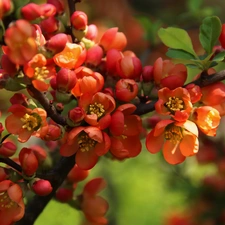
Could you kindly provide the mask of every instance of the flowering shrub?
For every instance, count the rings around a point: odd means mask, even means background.
[[[68,203],[74,208],[83,212],[85,219],[81,224],[108,224],[107,213],[110,204],[98,193],[107,186],[104,178],[94,178],[86,183],[81,194],[76,195],[77,187],[88,175],[90,170],[104,157],[113,160],[122,161],[137,157],[145,146],[149,152],[155,154],[161,150],[166,162],[173,165],[183,163],[186,158],[200,154],[199,159],[203,161],[215,159],[216,154],[200,158],[209,151],[201,148],[207,136],[215,137],[225,111],[225,87],[221,80],[225,80],[224,70],[216,71],[224,66],[225,28],[218,17],[212,16],[204,19],[200,28],[199,39],[205,54],[200,55],[194,50],[191,39],[185,30],[172,27],[158,29],[158,35],[163,44],[168,47],[167,55],[170,59],[156,58],[152,65],[144,65],[134,52],[126,49],[128,41],[126,35],[116,27],[107,29],[98,38],[98,26],[89,23],[85,12],[75,10],[75,1],[50,0],[46,1],[21,1],[1,0],[0,5],[1,31],[0,36],[2,49],[0,75],[0,89],[15,92],[10,101],[11,105],[7,110],[4,123],[0,123],[0,203],[0,223],[4,225],[19,224],[32,224],[53,196],[60,202]],[[203,181],[212,188],[221,191],[218,182],[224,184],[220,178],[216,176],[207,178]],[[200,71],[193,80],[188,69],[194,67]],[[179,216],[169,220],[169,224],[179,224]],[[25,213],[32,205],[32,215]],[[223,161],[220,161],[220,170],[224,170]],[[219,219],[224,222],[224,211]],[[30,140],[36,140],[36,145],[30,144]],[[150,128],[143,123],[148,120]],[[141,115],[145,115],[145,120],[142,121]],[[30,198],[31,193],[36,198]],[[222,46],[215,46],[218,42]],[[149,113],[155,110],[155,114]],[[145,141],[141,142],[142,137]]]

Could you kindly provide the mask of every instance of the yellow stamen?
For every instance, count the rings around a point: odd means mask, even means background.
[[[104,106],[100,103],[95,102],[94,104],[90,104],[89,107],[89,113],[92,114],[96,114],[98,118],[99,118],[104,115],[105,111]]]
[[[177,126],[171,125],[173,126],[167,126],[164,134],[165,139],[170,141],[175,144],[176,144],[181,141],[182,137],[183,139],[182,128]]]
[[[42,66],[44,67],[37,67],[33,70],[35,70],[34,75],[34,79],[41,80],[43,81],[48,77],[49,71],[46,66]]]
[[[78,139],[79,149],[83,152],[91,150],[96,144],[97,142],[89,137],[87,134],[84,134],[80,135]]]
[[[179,111],[183,109],[184,109],[184,104],[183,100],[180,99],[176,97],[169,97],[169,101],[166,102],[165,105],[171,112],[172,113],[176,113],[174,112]]]
[[[11,200],[7,192],[3,192],[1,193],[0,194],[0,200],[1,204],[0,205],[0,211],[2,210],[12,208],[10,207],[16,206],[16,203]]]
[[[41,124],[40,122],[41,120],[39,115],[37,114],[32,114],[30,115],[26,113],[21,119],[21,120],[23,123],[22,129],[23,128],[29,130],[27,131],[38,130],[38,128],[39,128]]]

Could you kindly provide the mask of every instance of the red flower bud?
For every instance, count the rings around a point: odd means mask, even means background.
[[[14,155],[16,151],[17,147],[13,142],[10,141],[6,141],[2,143],[0,147],[0,155],[4,157],[10,157]]]
[[[76,124],[82,121],[83,120],[85,116],[85,112],[83,108],[81,107],[76,107],[74,108],[68,112],[68,117],[72,122]]]
[[[44,196],[49,195],[52,191],[53,188],[52,188],[51,184],[48,180],[38,179],[36,180],[35,180],[31,186],[32,190],[38,195],[40,196]]]
[[[87,20],[88,20],[87,16],[84,12],[80,11],[76,11],[72,14],[71,19],[71,23],[74,28],[78,30],[85,30],[87,25]]]
[[[24,19],[29,20],[34,20],[40,17],[41,17],[42,12],[41,8],[38,4],[32,3],[28,3],[28,4],[22,7],[21,10],[21,14]]]
[[[58,33],[60,34],[57,34],[53,36],[48,40],[46,44],[46,48],[50,50],[55,54],[62,51],[65,47],[65,46],[68,41],[68,37],[67,35],[63,33]]]
[[[111,28],[109,29],[105,32],[100,40],[99,46],[100,45],[105,49],[103,50],[107,51],[111,49],[116,49],[120,51],[124,49],[127,43],[127,41],[126,37],[123,32],[118,32],[118,28],[116,26],[115,28]]]
[[[0,19],[2,19],[2,17],[9,13],[10,13],[10,11],[12,8],[13,7],[12,2],[11,0],[1,0]]]
[[[136,57],[125,56],[125,57],[117,61],[116,66],[117,72],[120,76],[122,78],[135,79],[139,79],[142,71],[142,65],[140,60]]]
[[[43,30],[43,34],[45,31],[45,33],[50,34],[56,32],[59,28],[59,24],[58,20],[54,17],[52,17],[54,16],[50,17],[42,21],[41,21],[40,25],[42,30]]]
[[[63,68],[57,73],[56,78],[56,82],[57,90],[61,92],[69,92],[75,85],[77,80],[75,72],[72,70],[64,68]]]
[[[92,24],[91,24],[89,25],[88,26],[87,32],[85,36],[87,39],[94,41],[92,40],[95,40],[98,34],[98,29],[96,25]]]
[[[219,39],[221,45],[225,50],[225,24],[222,24],[222,29]]]
[[[143,66],[142,74],[142,78],[143,82],[149,82],[154,80],[153,73],[153,66],[145,66],[144,68]]]
[[[56,199],[60,201],[61,202],[67,202],[71,200],[73,196],[73,191],[72,189],[64,188],[59,188],[56,193]]]
[[[23,171],[27,176],[31,176],[37,171],[38,167],[38,160],[34,153],[32,149],[26,148],[22,148],[19,154],[19,161],[21,165]]]
[[[95,65],[93,66],[98,66],[100,64],[103,57],[103,49],[98,45],[96,45],[88,49],[86,58],[85,62],[88,64]]]
[[[48,0],[47,3],[54,5],[58,14],[60,14],[64,13],[65,8],[64,1],[58,0]]]
[[[136,82],[134,80],[130,79],[120,79],[116,84],[115,88],[116,90],[116,97],[117,99],[125,102],[129,102],[130,101],[136,97],[138,92],[138,86]]]
[[[30,147],[33,151],[33,152],[38,160],[38,163],[41,164],[44,162],[47,157],[47,153],[46,153],[45,149],[38,145],[33,145]]]
[[[113,75],[116,74],[116,63],[120,60],[122,59],[122,53],[119,51],[115,49],[110,49],[112,50],[107,51],[106,56],[106,67],[108,72]]]
[[[56,9],[54,5],[50,4],[46,4],[48,3],[39,5],[41,9],[41,16],[45,18],[51,17],[55,15],[56,13]]]
[[[61,138],[62,134],[62,130],[61,127],[57,124],[49,124],[48,126],[48,130],[47,134],[44,135],[46,136],[41,136],[42,139],[46,141],[55,141]]]
[[[14,76],[17,72],[17,68],[16,64],[15,64],[9,59],[8,55],[4,54],[3,56],[2,54],[1,61],[1,65],[3,70],[9,75],[13,77],[13,74]]]

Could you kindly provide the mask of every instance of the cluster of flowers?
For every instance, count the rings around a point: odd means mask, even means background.
[[[156,112],[166,118],[157,123],[146,138],[147,149],[152,153],[157,153],[162,147],[164,156],[167,162],[174,164],[183,162],[187,156],[195,155],[198,151],[198,128],[207,135],[214,136],[224,110],[221,103],[224,98],[225,84],[219,83],[202,88],[192,84],[182,88],[187,77],[187,70],[185,66],[180,64],[175,64],[168,60],[157,59],[153,66],[142,67],[141,62],[132,51],[124,51],[127,41],[126,36],[115,28],[108,29],[99,39],[98,28],[93,24],[88,24],[88,16],[83,12],[77,11],[68,16],[69,8],[65,1],[57,0],[48,0],[45,4],[27,3],[17,1],[3,0],[1,3],[0,18],[5,31],[1,38],[3,42],[2,47],[3,54],[1,58],[0,81],[0,88],[16,92],[25,89],[32,98],[28,99],[27,94],[17,93],[10,99],[12,106],[7,110],[11,114],[6,117],[5,124],[6,130],[11,134],[16,135],[19,142],[26,143],[32,135],[45,142],[56,142],[61,156],[69,157],[74,155],[77,167],[81,170],[89,170],[95,166],[100,156],[106,155],[114,159],[121,160],[137,156],[142,148],[140,138],[143,131],[142,122],[139,116],[134,114],[137,104],[141,102],[139,95],[150,101],[157,91],[159,99],[155,105]],[[43,158],[46,158],[46,153],[33,148],[24,148],[19,152],[20,178],[13,182],[7,173],[3,174],[0,185],[0,201],[5,203],[0,206],[0,215],[7,212],[10,216],[5,224],[21,219],[24,214],[24,204],[22,200],[22,190],[16,182],[22,179],[30,184],[25,188],[29,188],[39,195],[46,195],[51,193],[52,189],[50,182],[36,177],[36,173],[41,166]],[[104,186],[101,179],[97,179],[86,185],[82,194],[77,199],[85,214],[86,219],[92,224],[107,224],[104,216],[108,207],[106,201],[96,195]],[[5,143],[5,137],[1,143],[0,158],[10,157],[15,153],[16,147]],[[57,193],[57,198],[64,201],[63,195],[68,196],[67,201],[72,198],[73,189],[65,193],[61,186]],[[19,189],[17,197],[13,195],[15,189]],[[30,99],[37,99],[36,103]],[[17,209],[12,212],[8,209]],[[7,171],[8,167],[2,170]]]

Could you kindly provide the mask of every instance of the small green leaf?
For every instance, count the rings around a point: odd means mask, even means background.
[[[188,34],[185,30],[179,28],[169,27],[167,28],[160,28],[158,32],[159,37],[164,44],[169,47],[175,49],[179,49],[189,53],[193,55],[197,58],[197,56],[193,48],[192,42]]]
[[[186,60],[195,59],[195,56],[191,54],[190,53],[183,50],[177,49],[168,49],[167,53],[165,54],[169,57],[175,59],[182,59]]]
[[[213,61],[218,61],[216,62],[223,61],[225,57],[225,51],[218,53],[213,59]]]
[[[221,23],[220,19],[216,16],[212,16],[210,17],[206,17],[203,21],[202,25],[200,27],[200,31],[199,38],[202,45],[202,46],[209,55],[212,51],[213,47],[216,43],[220,35],[221,31]]]

